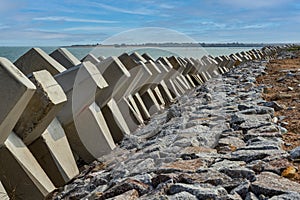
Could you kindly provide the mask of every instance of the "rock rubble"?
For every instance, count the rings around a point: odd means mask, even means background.
[[[282,171],[288,167],[291,156],[299,158],[299,149],[294,150],[291,155],[282,149],[282,134],[279,126],[272,122],[274,111],[280,109],[279,105],[262,99],[263,86],[256,85],[255,77],[265,73],[266,61],[253,61],[233,69],[229,72],[210,80],[192,92],[180,98],[169,108],[153,117],[146,126],[125,137],[120,145],[109,154],[100,158],[85,168],[77,178],[52,195],[51,199],[171,199],[230,199],[234,200],[243,199],[300,199],[300,184],[281,176]]]

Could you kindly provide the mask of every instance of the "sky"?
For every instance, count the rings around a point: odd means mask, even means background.
[[[111,40],[111,38],[120,35],[137,38],[142,36],[150,41],[155,41],[159,38],[161,43],[170,39],[169,33],[176,33],[184,35],[192,40],[197,42],[216,43],[238,42],[245,43],[300,43],[300,0],[163,0],[89,0],[0,0],[0,46],[55,46],[79,44],[85,44],[106,43],[102,41],[123,42],[118,40]],[[174,37],[175,42],[180,42],[180,37]],[[151,34],[149,34],[149,27],[154,28]]]

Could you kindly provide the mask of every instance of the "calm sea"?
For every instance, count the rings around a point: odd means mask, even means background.
[[[161,56],[165,56],[176,55],[185,57],[189,57],[200,58],[204,55],[210,55],[214,56],[225,55],[230,55],[230,54],[248,50],[259,47],[208,47],[204,48],[194,47],[176,47],[156,48],[142,47],[144,48],[134,47],[98,47],[94,48],[82,47],[77,48],[73,47],[71,48],[67,48],[73,55],[79,59],[81,59],[89,53],[91,53],[98,57],[101,55],[106,57],[111,56],[118,56],[125,52],[127,53],[131,53],[135,51],[139,53],[148,53],[155,59]],[[32,47],[0,47],[0,57],[5,57],[9,59],[9,60],[13,62],[30,49]],[[59,47],[39,47],[49,54]]]

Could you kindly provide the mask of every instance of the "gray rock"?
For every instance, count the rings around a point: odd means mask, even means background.
[[[240,150],[233,152],[232,151],[231,158],[233,160],[239,160],[247,162],[250,162],[256,160],[260,160],[266,157],[276,155],[282,155],[286,154],[286,152],[282,150],[276,150],[270,149],[272,150]]]
[[[259,200],[259,199],[256,195],[251,192],[249,192],[246,196],[245,200]]]
[[[250,181],[254,181],[255,179],[255,173],[254,171],[247,168],[241,167],[233,168],[229,168],[225,166],[219,171],[227,175],[232,178],[244,178]]]
[[[243,199],[239,194],[235,193],[227,195],[227,200],[242,200]]]
[[[300,195],[299,193],[295,193],[293,192],[291,193],[284,194],[277,196],[275,196],[269,199],[270,200],[298,200],[300,199]]]
[[[236,161],[226,160],[222,160],[224,161],[217,162],[210,166],[210,168],[212,168],[219,171],[220,170],[225,167],[228,168],[238,168],[242,166],[244,166],[247,164],[243,161]]]
[[[230,193],[231,194],[237,193],[238,194],[239,194],[244,200],[249,192],[250,184],[250,182],[248,181],[246,181],[244,182],[240,185],[232,190]]]
[[[261,174],[257,175],[256,180],[256,181],[251,184],[251,191],[257,195],[259,196],[259,195],[263,194],[263,195],[271,197],[276,195],[280,195],[284,193],[293,192],[295,192],[300,193],[300,184],[294,182],[270,172],[262,172]]]
[[[272,102],[268,102],[262,103],[263,106],[270,107],[274,109],[275,111],[279,111],[284,109],[285,108],[276,102],[274,101],[270,101]]]
[[[149,158],[148,159],[139,161],[138,162],[135,166],[130,166],[129,169],[133,169],[130,172],[130,174],[140,174],[150,172],[155,169],[155,163],[153,159]]]
[[[300,146],[297,147],[290,151],[292,152],[290,152],[291,158],[295,159],[299,159],[300,157]]]
[[[168,192],[172,195],[172,194],[176,194],[184,191],[189,193],[195,196],[199,199],[225,199],[227,195],[227,191],[223,188],[222,187],[218,187],[203,185],[191,185],[179,183],[177,183],[173,185],[172,184]]]
[[[173,195],[168,196],[169,200],[197,200],[197,197],[188,192],[183,191],[183,192],[178,193]]]

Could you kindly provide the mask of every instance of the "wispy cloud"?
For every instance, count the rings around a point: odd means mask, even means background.
[[[151,15],[155,14],[154,10],[153,9],[149,9],[145,7],[140,8],[136,8],[128,9],[121,8],[114,6],[109,5],[101,3],[96,3],[95,1],[94,5],[101,8],[112,11],[117,12],[129,14],[140,15]]]
[[[112,31],[112,30],[116,31],[120,31],[123,29],[119,27],[115,27],[109,26],[110,27],[96,26],[78,26],[76,27],[64,28],[63,31]]]
[[[219,0],[220,3],[229,5],[235,7],[252,8],[250,9],[263,8],[267,8],[274,7],[289,3],[290,2],[294,0],[271,0],[267,1],[259,0],[250,0],[252,1],[246,0]]]
[[[50,16],[48,17],[39,17],[33,18],[33,20],[38,21],[58,21],[73,22],[90,23],[117,23],[117,21],[104,20],[88,19],[73,18],[69,17],[61,16]]]

